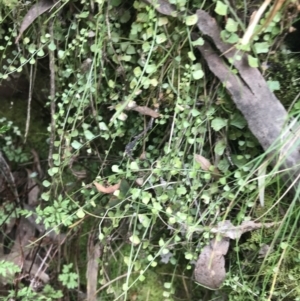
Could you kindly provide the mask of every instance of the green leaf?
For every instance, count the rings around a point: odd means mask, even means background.
[[[193,254],[188,252],[185,252],[185,258],[188,260],[192,260],[193,258]]]
[[[142,282],[147,278],[142,274],[138,276],[140,277],[138,278],[140,282],[141,281]]]
[[[52,176],[58,173],[59,169],[58,167],[52,167],[52,168],[48,170],[48,174],[51,176]]]
[[[257,54],[264,53],[268,53],[269,49],[269,44],[266,42],[258,42],[254,44],[254,47]]]
[[[199,79],[203,78],[204,74],[205,73],[201,70],[196,70],[198,71],[194,71],[192,74],[192,75],[195,80],[199,80]]]
[[[42,184],[43,184],[44,187],[49,187],[51,184],[48,180],[44,180]]]
[[[154,78],[150,80],[151,85],[155,87],[158,85],[158,80],[155,78]]]
[[[226,150],[226,145],[224,140],[219,140],[216,144],[214,150],[216,154],[220,156],[223,155],[225,148]]]
[[[83,218],[85,215],[85,213],[83,209],[81,208],[79,208],[77,212],[76,211],[76,215],[80,218]]]
[[[139,77],[142,73],[142,71],[140,67],[139,66],[133,69],[133,74],[134,72],[135,77]]]
[[[49,192],[44,192],[44,194],[43,192],[41,196],[44,201],[48,201],[50,198]]]
[[[23,40],[23,44],[25,45],[29,44],[30,40],[28,37],[25,37]]]
[[[155,72],[157,69],[156,65],[152,64],[150,64],[146,67],[145,71],[147,71],[145,72],[149,74]]]
[[[41,57],[45,55],[44,51],[42,50],[44,49],[40,49],[37,53],[37,56]]]
[[[70,134],[71,137],[77,137],[78,135],[79,134],[77,129],[74,129]]]
[[[135,171],[139,170],[139,168],[138,164],[134,161],[132,163],[131,161],[130,168],[130,169]]]
[[[211,123],[212,128],[216,131],[219,131],[220,130],[227,125],[227,119],[222,119],[224,118],[216,117],[218,118],[213,119]]]
[[[200,46],[204,45],[204,41],[203,38],[199,37],[201,38],[199,38],[191,43],[193,44],[191,45],[196,46]]]
[[[92,44],[90,47],[91,52],[97,52],[99,46],[96,44]]]
[[[142,195],[142,202],[146,205],[148,204],[151,199],[151,194],[147,192],[143,192]]]
[[[189,53],[188,51],[188,56],[192,62],[193,61],[197,59],[196,58],[193,52],[191,50]]]
[[[243,129],[246,125],[247,123],[243,116],[239,115],[241,114],[236,113],[235,114],[231,120],[230,119],[230,124],[240,129]]]
[[[185,22],[187,26],[191,26],[196,24],[198,20],[198,18],[197,14],[193,14],[195,15],[188,16],[187,15],[186,20]]]
[[[72,147],[76,150],[80,149],[83,145],[79,142],[76,140],[74,140],[71,144]]]
[[[197,109],[193,108],[191,111],[192,116],[195,117],[199,116],[200,114],[200,113]]]
[[[202,65],[199,63],[195,63],[197,64],[192,65],[192,70],[197,71],[198,70],[202,70]]]
[[[135,245],[141,244],[139,243],[141,242],[138,236],[136,235],[131,235],[133,236],[129,237],[129,240]]]
[[[267,82],[269,88],[273,93],[273,91],[277,91],[280,90],[280,83],[277,81],[270,81],[272,80],[268,81]]]
[[[95,135],[90,131],[89,130],[85,130],[84,133],[85,136],[87,140],[93,140],[95,137]]]
[[[32,54],[36,51],[36,46],[34,44],[30,44],[28,48],[28,52]]]
[[[217,1],[217,6],[216,4],[215,12],[219,15],[223,16],[227,15],[227,12],[228,6],[221,1]]]
[[[111,0],[110,4],[113,6],[119,6],[122,2],[122,0]]]
[[[158,20],[158,26],[162,26],[168,24],[168,18],[166,17],[159,17]]]
[[[112,171],[116,173],[118,173],[122,171],[120,170],[118,165],[112,165]]]
[[[164,34],[166,33],[162,33],[156,36],[156,40],[157,44],[160,44],[166,41],[167,39],[166,35]]]
[[[111,88],[114,88],[115,86],[115,82],[110,79],[108,82],[108,86]]]
[[[121,15],[120,22],[122,23],[126,23],[130,20],[131,16],[131,12],[128,10],[127,10]],[[97,0],[99,1],[101,0]]]
[[[55,46],[54,42],[52,42],[48,45],[48,49],[51,51],[55,51],[56,49],[56,44]]]
[[[63,268],[62,274],[60,274],[58,278],[62,283],[65,286],[70,289],[71,289],[75,288],[78,284],[77,282],[78,276],[76,273],[72,272],[71,273],[72,264],[68,264],[70,265],[64,265]]]
[[[231,33],[229,37],[228,37],[226,41],[231,44],[234,44],[238,42],[239,40],[239,36],[235,33]]]
[[[233,33],[237,31],[238,27],[238,23],[231,18],[228,18],[227,22],[226,23],[225,29],[229,32]]]
[[[53,154],[52,157],[54,160],[59,160],[59,156],[60,158],[59,154]]]
[[[150,224],[151,220],[146,214],[140,214],[138,215],[139,221],[145,228],[148,228]]]
[[[130,55],[131,54],[135,54],[136,52],[135,47],[131,45],[129,45],[126,51],[127,52],[125,53]]]
[[[250,67],[257,68],[259,66],[258,63],[258,59],[250,55],[248,55],[248,62],[250,66]]]
[[[14,274],[21,271],[21,268],[13,263],[7,260],[1,260],[0,263],[0,275],[2,275],[8,283],[13,283],[14,278]]]
[[[285,249],[289,246],[288,243],[285,242],[281,242],[280,245],[281,248],[284,249]]]
[[[187,192],[186,188],[183,186],[179,186],[176,190],[176,194],[179,196],[185,195]]]
[[[20,63],[22,64],[26,63],[27,59],[23,57],[20,58]]]
[[[106,126],[105,122],[99,122],[99,126],[100,130],[105,131],[109,130],[108,129],[107,124]]]

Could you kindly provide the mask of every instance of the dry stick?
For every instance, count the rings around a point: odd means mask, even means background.
[[[241,44],[244,45],[248,44],[250,40],[253,35],[256,25],[258,24],[260,20],[262,15],[266,9],[269,4],[270,4],[271,0],[265,0],[263,4],[261,5],[259,9],[256,13],[253,19],[250,23],[242,39]]]
[[[99,264],[98,259],[100,258],[101,254],[101,246],[99,242],[94,245],[93,242],[93,236],[89,236],[89,243],[87,249],[88,258],[87,269],[86,277],[87,279],[87,299],[90,301],[97,301],[97,293],[98,273],[98,268]]]
[[[112,280],[111,280],[99,288],[96,293],[98,293],[103,290],[103,289],[107,287],[113,283],[125,277],[127,277],[128,273],[126,273],[124,274],[119,276]],[[135,274],[138,272],[133,272],[130,274]]]
[[[52,157],[54,145],[55,135],[55,117],[54,119],[55,111],[55,59],[54,52],[53,50],[49,50],[49,59],[50,79],[50,98],[51,106],[50,104],[51,114],[51,128],[50,143],[48,159],[48,163],[49,167],[53,167],[53,159]],[[54,43],[54,34],[53,29],[54,25],[54,21],[53,19],[50,21],[49,30],[51,38],[51,42]]]
[[[31,279],[30,287],[34,287],[34,282],[35,282],[34,280],[38,278],[40,273],[42,269],[45,264],[46,260],[49,256],[53,246],[53,245],[52,243],[48,250],[46,255],[43,260],[36,273],[32,280]]]
[[[32,87],[35,80],[36,69],[36,66],[35,68],[35,73],[33,76],[33,65],[31,65],[30,68],[30,72],[29,89],[28,101],[27,110],[27,114],[26,125],[24,139],[24,143],[26,143],[27,138],[29,129],[31,114],[31,110],[32,92]],[[35,66],[38,64],[36,63],[35,63]]]

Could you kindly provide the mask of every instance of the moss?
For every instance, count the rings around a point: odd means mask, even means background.
[[[141,267],[143,264],[135,260],[134,270],[129,278],[128,285],[129,289],[127,292],[127,300],[143,301],[146,300],[156,301],[167,300],[172,301],[173,299],[171,295],[172,288],[167,287],[166,289],[163,284],[166,282],[165,276],[162,274],[162,267],[148,268],[143,275],[145,280],[136,280],[139,276],[142,269]],[[107,291],[107,293],[113,293],[117,296],[119,296],[124,292],[123,287],[126,283],[126,277],[121,278],[119,281],[114,282],[113,279],[121,275],[125,275],[128,271],[128,268],[124,262],[124,259],[130,256],[131,249],[130,245],[124,245],[121,249],[117,256],[112,258],[107,266],[109,266],[110,279],[112,283],[111,287]],[[108,294],[106,299],[110,299]],[[139,257],[142,258],[141,253]],[[167,265],[163,265],[168,268]],[[169,270],[169,274],[171,274]]]
[[[19,148],[23,152],[27,152],[29,155],[31,149],[34,148],[37,152],[41,158],[47,158],[49,146],[46,142],[46,140],[49,135],[47,132],[47,128],[48,124],[47,118],[43,118],[41,110],[38,109],[33,102],[31,108],[30,124],[26,142],[24,145],[23,140],[18,137],[11,135],[12,142],[15,148]],[[23,99],[6,99],[1,102],[0,111],[0,117],[5,117],[8,121],[12,121],[14,126],[18,127],[21,133],[21,137],[25,137],[24,136],[26,130],[27,114],[27,101]]]
[[[268,73],[268,80],[275,80],[279,81],[280,85],[280,90],[274,92],[283,105],[288,109],[293,102],[297,96],[299,91],[300,85],[299,79],[300,75],[300,67],[299,69],[300,57],[297,55],[293,54],[286,50],[278,53],[269,63],[270,67],[267,71]]]

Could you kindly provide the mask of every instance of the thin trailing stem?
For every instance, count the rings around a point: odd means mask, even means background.
[[[52,167],[53,163],[53,159],[52,157],[54,145],[55,135],[55,117],[54,119],[55,111],[55,88],[56,90],[55,83],[55,59],[54,52],[53,50],[49,50],[49,59],[50,79],[50,101],[51,121],[51,122],[50,144],[48,158],[48,163],[49,167]],[[50,22],[49,29],[50,34],[52,43],[54,42],[54,34],[53,29],[54,25],[54,21],[53,18]]]

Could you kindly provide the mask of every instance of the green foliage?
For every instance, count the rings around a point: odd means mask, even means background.
[[[271,80],[275,80],[279,82],[281,89],[276,89],[276,94],[282,102],[285,107],[293,114],[297,115],[298,107],[297,103],[298,99],[298,93],[300,72],[299,67],[299,60],[297,56],[288,50],[283,50],[282,52],[273,57],[269,64],[269,67],[266,72],[268,76]]]
[[[73,267],[73,265],[72,263],[68,265],[64,265],[63,268],[62,273],[60,274],[58,278],[62,283],[65,286],[69,289],[72,289],[77,287],[78,285],[78,275],[75,273],[71,271]]]
[[[61,291],[55,291],[51,286],[47,285],[46,285],[40,293],[35,292],[30,288],[26,287],[20,288],[17,292],[14,290],[10,291],[9,295],[0,300],[7,301],[12,299],[10,298],[15,298],[15,297],[28,301],[35,301],[33,300],[40,301],[49,301],[61,298],[63,297],[63,295]]]
[[[0,135],[0,139],[2,147],[1,149],[11,162],[21,163],[24,162],[28,161],[28,153],[25,152],[23,147],[19,146],[20,147],[16,147],[15,144],[16,139],[20,139],[22,136],[19,127],[14,125],[12,121],[9,121],[4,117],[0,119],[0,124],[3,124],[1,128],[2,129],[2,133]]]
[[[184,15],[183,19],[163,16],[142,1],[94,1],[95,12],[90,1],[74,1],[61,12],[66,19],[62,27],[61,18],[53,18],[54,36],[50,35],[46,26],[49,16],[43,16],[24,33],[20,45],[22,51],[11,50],[16,33],[10,26],[1,30],[2,67],[0,77],[4,80],[17,72],[23,74],[35,64],[44,69],[43,58],[53,51],[55,56],[55,97],[51,101],[48,88],[43,88],[47,111],[54,103],[53,127],[48,126],[48,133],[31,142],[41,141],[49,149],[50,135],[54,136],[53,150],[46,176],[42,181],[41,205],[36,209],[37,221],[42,221],[46,227],[58,231],[61,226],[74,228],[79,234],[80,258],[67,254],[66,262],[58,278],[65,288],[72,289],[85,282],[85,268],[80,268],[80,276],[73,272],[73,260],[81,267],[86,264],[86,248],[88,234],[93,231],[91,225],[96,225],[96,236],[103,247],[103,255],[99,260],[101,285],[109,284],[105,292],[107,298],[113,300],[123,296],[139,300],[171,300],[183,286],[174,280],[177,276],[182,279],[191,274],[200,251],[212,238],[210,228],[226,218],[238,223],[266,215],[267,220],[283,219],[278,206],[272,201],[282,193],[276,180],[267,184],[266,213],[257,206],[258,190],[256,170],[266,159],[256,140],[247,128],[245,120],[235,107],[225,89],[207,70],[197,51],[192,47],[204,44],[204,37],[192,42],[191,31],[198,20],[196,15],[187,15],[188,11],[199,7],[199,1],[169,0]],[[235,249],[231,254],[230,273],[220,293],[225,292],[230,300],[262,300],[268,296],[267,292],[272,283],[272,274],[280,257],[278,245],[275,253],[264,261],[257,258],[261,244],[271,244],[273,240],[269,231],[256,231],[245,243],[237,241]],[[220,38],[235,45],[239,40],[242,21],[238,19],[227,2],[217,1],[208,9],[214,10],[223,26]],[[1,118],[0,137],[4,151],[9,160],[19,163],[29,160],[28,153],[14,143],[22,136],[18,126]],[[265,60],[279,28],[278,17],[253,44],[253,55],[247,59],[253,68]],[[154,120],[154,126],[134,145],[132,159],[125,155],[126,145],[147,127],[150,117],[128,109],[133,102],[142,107],[157,109],[160,116]],[[298,268],[286,268],[296,262],[291,261],[282,267],[283,275],[293,281],[289,288],[296,290]],[[281,92],[285,78],[271,72],[267,76],[271,90]],[[110,194],[101,193],[91,184],[95,181],[110,186],[120,183],[120,187]],[[279,231],[278,242],[286,241],[285,233],[293,233],[296,217],[290,217],[290,223]],[[45,298],[58,298],[62,294],[45,285]],[[205,170],[195,159],[195,154],[200,154],[212,164]],[[37,299],[43,296],[27,292],[27,298]],[[297,101],[291,113],[298,114],[300,106]],[[167,268],[168,276],[162,277],[157,271]],[[280,277],[277,282],[283,286],[288,284]],[[195,294],[202,294],[205,290],[197,287]],[[287,263],[290,255],[298,258],[292,251],[287,253]],[[213,173],[214,167],[219,170],[218,177]],[[278,287],[278,295],[287,291]],[[21,299],[26,289],[18,291]],[[32,138],[36,138],[38,132],[31,132]],[[270,171],[270,178],[276,175],[276,171]],[[124,274],[122,281],[113,281]],[[293,73],[296,79],[297,70],[295,66]],[[2,1],[7,10],[7,1]],[[43,124],[38,124],[38,128],[43,129]],[[1,215],[2,222],[7,217]]]
[[[52,206],[48,206],[43,209],[42,210],[39,206],[36,210],[36,212],[38,216],[37,222],[43,221],[44,225],[48,228],[57,227],[62,224],[66,226],[67,226],[71,225],[74,218],[70,213],[74,210],[74,206],[70,200],[68,199],[63,199],[61,195],[59,195],[57,200],[54,200],[51,205]],[[45,196],[44,199],[45,201]]]
[[[9,261],[1,260],[0,263],[0,279],[2,275],[6,282],[11,283],[13,282],[13,275],[21,271],[20,267]]]

